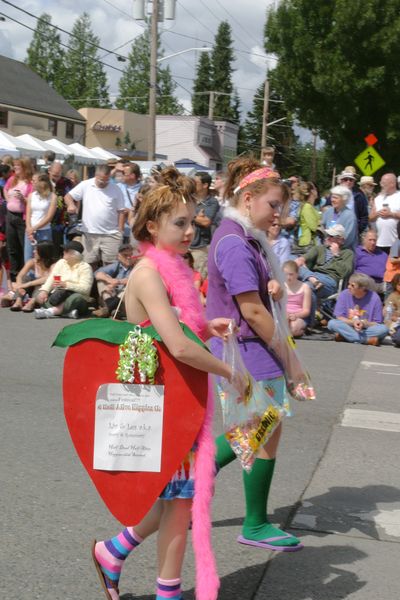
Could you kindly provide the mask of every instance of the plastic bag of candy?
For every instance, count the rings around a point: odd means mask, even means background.
[[[232,370],[233,379],[240,379],[248,385],[238,386],[243,388],[243,392],[239,392],[237,388],[226,379],[220,379],[219,392],[221,401],[225,436],[241,463],[244,470],[250,472],[255,459],[260,448],[268,441],[285,414],[284,409],[274,399],[274,388],[268,388],[268,392],[258,382],[253,379],[246,369],[241,357],[237,340],[234,321],[231,321],[228,338],[224,341],[223,360],[229,364]]]
[[[274,353],[281,363],[283,367],[286,384],[288,392],[293,399],[300,401],[311,400],[315,400],[316,396],[309,374],[304,367],[297,351],[296,344],[290,332],[286,314],[279,302],[275,302],[270,297],[270,302],[275,328],[273,338],[267,347]]]

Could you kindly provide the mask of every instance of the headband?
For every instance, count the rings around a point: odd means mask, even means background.
[[[240,181],[238,185],[234,190],[234,195],[249,185],[257,181],[264,179],[279,179],[280,177],[279,173],[275,171],[269,167],[263,167],[252,172],[246,176]]]

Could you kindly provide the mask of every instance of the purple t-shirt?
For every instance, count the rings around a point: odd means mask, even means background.
[[[270,278],[266,264],[261,257],[261,253],[257,249],[258,244],[255,240],[251,243],[247,237],[241,225],[229,219],[224,219],[214,234],[209,251],[208,268],[209,282],[206,313],[209,320],[218,317],[234,318],[240,329],[239,346],[242,358],[246,367],[255,379],[259,380],[278,377],[283,374],[281,365],[265,344],[250,327],[241,314],[237,303],[234,297],[239,294],[254,291],[258,292],[265,307],[270,310],[267,287]],[[212,353],[221,359],[223,346],[221,339],[213,338],[211,342]]]
[[[372,291],[368,291],[363,298],[359,299],[353,296],[348,289],[347,289],[339,294],[334,311],[335,317],[339,317],[352,318],[354,311],[359,312],[360,319],[366,319],[372,322],[379,323],[383,323],[382,303],[377,293]],[[358,306],[359,311],[356,310]]]
[[[377,248],[373,253],[369,252],[362,246],[357,246],[355,254],[355,272],[359,272],[367,275],[374,279],[377,283],[381,283],[386,269],[387,255],[385,252]]]

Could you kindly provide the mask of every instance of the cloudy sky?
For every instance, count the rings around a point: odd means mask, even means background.
[[[175,21],[165,21],[160,27],[164,56],[189,48],[212,45],[220,21],[227,20],[232,28],[236,60],[233,78],[241,99],[243,114],[251,108],[254,92],[264,78],[268,62],[263,50],[263,31],[267,8],[275,4],[276,0],[201,0],[177,0]],[[52,14],[52,23],[70,32],[76,19],[84,10],[90,14],[94,33],[100,38],[100,45],[108,50],[117,50],[122,55],[127,55],[133,39],[143,31],[143,23],[133,20],[133,0],[9,0],[12,4],[37,16],[45,12]],[[0,13],[9,18],[0,23],[0,54],[19,60],[24,59],[37,21],[4,1],[0,0]],[[176,94],[188,110],[192,104],[190,96],[198,53],[189,52],[168,60],[174,80],[178,85]],[[118,81],[123,64],[117,61],[116,56],[102,52],[103,61],[116,68],[106,67],[111,97],[118,93]],[[61,33],[63,43],[68,43],[68,36]]]

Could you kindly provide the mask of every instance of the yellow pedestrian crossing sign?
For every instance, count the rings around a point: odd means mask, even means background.
[[[380,155],[374,148],[373,146],[368,146],[365,150],[358,155],[354,161],[360,170],[364,175],[371,175],[385,165],[385,161]]]

